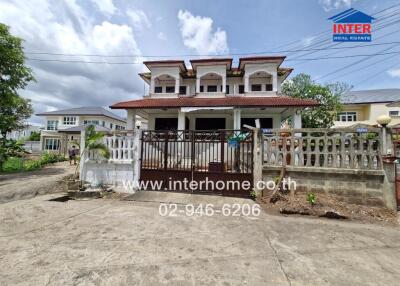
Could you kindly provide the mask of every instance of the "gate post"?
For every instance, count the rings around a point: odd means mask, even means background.
[[[253,192],[254,190],[257,196],[261,196],[262,194],[262,189],[258,188],[258,182],[262,180],[262,159],[261,146],[262,142],[260,132],[260,128],[254,128],[253,131],[253,184]]]

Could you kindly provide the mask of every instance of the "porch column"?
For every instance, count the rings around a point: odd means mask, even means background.
[[[150,93],[154,93],[155,89],[155,81],[152,75],[150,83]]]
[[[250,76],[246,75],[244,77],[244,89],[245,93],[248,93],[249,91],[249,77]]]
[[[302,128],[302,123],[301,112],[300,110],[296,110],[293,114],[292,119],[292,128],[297,129]]]
[[[278,73],[274,73],[272,77],[272,81],[273,81],[272,83],[273,87],[273,91],[276,92],[277,92],[278,83],[277,74]]]
[[[222,79],[222,93],[226,93],[226,76],[223,76]]]
[[[176,129],[181,130],[185,130],[186,113],[181,111],[180,109],[178,112],[178,128]]]
[[[236,108],[234,109],[233,110],[233,129],[236,130],[240,130],[241,128],[241,109]]]
[[[196,87],[195,94],[198,93],[200,93],[200,78],[196,78]]]
[[[179,76],[178,78],[175,79],[175,93],[178,94],[179,94],[180,80]]]
[[[127,130],[130,131],[134,130],[136,126],[136,110],[134,109],[128,109],[127,112]]]
[[[237,93],[237,84],[233,84],[233,94],[236,95]]]

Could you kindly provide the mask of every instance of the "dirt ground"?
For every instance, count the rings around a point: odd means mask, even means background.
[[[346,220],[351,220],[366,223],[376,223],[386,225],[397,225],[398,223],[397,214],[390,210],[385,208],[379,207],[364,206],[355,204],[351,204],[338,200],[335,196],[321,193],[316,193],[316,203],[312,205],[307,201],[307,193],[297,191],[293,197],[289,194],[281,194],[278,201],[274,203],[270,202],[272,192],[257,201],[268,214],[281,215],[300,215],[316,217],[327,217]]]
[[[34,171],[17,173],[3,174],[0,175],[0,203],[3,203],[21,199],[26,199],[31,198],[39,194],[45,194],[59,192],[65,190],[65,184],[62,179],[72,175],[75,171],[75,166],[70,166],[68,162],[61,162],[59,163],[51,164],[46,166],[42,169]]]
[[[175,203],[184,211],[187,204],[213,204],[217,209],[226,204],[254,205],[254,201],[216,196],[148,192],[142,193],[128,201],[121,201],[114,199],[104,199],[58,202],[49,200],[62,194],[43,195],[30,199],[0,204],[0,266],[0,285],[225,285],[271,285],[275,286],[318,285],[326,286],[331,285],[397,285],[400,280],[400,231],[399,227],[364,224],[346,221],[304,217],[272,216],[263,212],[257,217],[216,215],[210,216],[189,216],[177,211],[176,216],[161,216],[159,212],[160,202]]]

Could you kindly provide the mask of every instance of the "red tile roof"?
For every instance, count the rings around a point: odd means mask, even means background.
[[[162,99],[158,98],[154,99],[149,98],[116,103],[110,107],[114,109],[126,109],[130,108],[137,109],[147,109],[168,108],[191,107],[231,107],[229,106],[238,107],[306,107],[319,105],[319,103],[313,100],[292,98],[288,96],[264,97],[257,97],[233,96],[232,97],[220,98],[198,98],[192,97],[170,98],[166,98]]]

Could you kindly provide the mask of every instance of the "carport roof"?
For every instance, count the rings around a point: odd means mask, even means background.
[[[236,97],[216,98],[197,98],[191,97],[156,99],[148,98],[144,99],[120,102],[110,106],[113,109],[148,109],[169,108],[192,107],[246,107],[250,108],[253,107],[304,107],[317,106],[320,104],[316,101],[307,99],[300,99],[287,96],[261,97],[256,97],[234,96]]]

